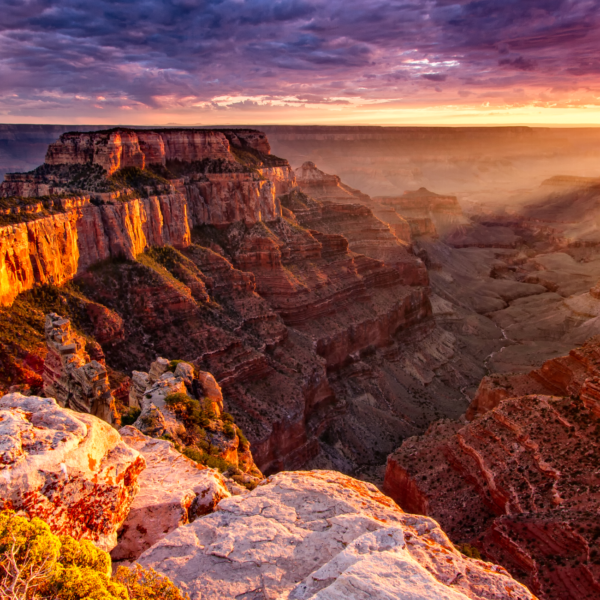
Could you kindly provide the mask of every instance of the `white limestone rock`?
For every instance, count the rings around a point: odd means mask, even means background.
[[[179,436],[184,432],[184,426],[176,418],[175,414],[166,407],[165,398],[171,394],[178,393],[187,393],[184,380],[167,371],[162,374],[145,392],[141,400],[141,412],[133,427],[153,437],[158,437],[167,434],[174,440],[179,440]]]
[[[164,574],[190,594],[192,600],[265,599],[373,600],[377,599],[446,600],[485,599],[490,600],[534,600],[534,596],[500,567],[467,558],[457,551],[434,520],[406,514],[394,503],[371,485],[332,471],[280,472],[248,495],[223,499],[215,512],[173,532],[143,554],[138,562]]]
[[[139,408],[141,409],[143,396],[147,388],[150,387],[150,381],[149,374],[145,372],[132,371],[131,384],[129,394],[129,406]]]
[[[0,398],[0,509],[11,508],[30,517],[36,516],[46,521],[55,534],[67,534],[77,539],[88,539],[104,550],[109,550],[116,546],[118,529],[124,521],[138,488],[138,477],[146,463],[139,453],[125,444],[118,433],[104,421],[91,415],[60,407],[54,399],[12,393]]]
[[[142,455],[146,461],[146,468],[140,476],[139,481],[140,489],[133,502],[129,513],[118,534],[119,543],[111,553],[113,560],[135,560],[143,552],[175,529],[213,511],[220,500],[230,496],[223,477],[218,471],[198,465],[175,450],[171,442],[148,437],[133,427],[127,426],[120,430],[123,440]]]
[[[169,370],[170,361],[164,358],[160,357],[152,363],[150,368],[149,373],[150,382],[152,383],[159,379],[161,376]]]
[[[194,369],[192,365],[186,362],[181,362],[177,364],[174,373],[175,377],[180,377],[184,381],[187,386],[191,386],[194,379]]]

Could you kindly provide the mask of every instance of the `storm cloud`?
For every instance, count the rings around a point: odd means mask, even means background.
[[[600,26],[600,6],[592,0],[422,0],[163,0],[1,0],[0,29],[0,115],[98,115],[103,111],[122,116],[127,111],[202,113],[262,107],[313,108],[321,106],[343,111],[346,106],[396,105],[427,106],[461,99],[479,103],[483,97],[501,97],[504,104],[523,102],[597,102],[600,92],[600,64],[598,53]]]

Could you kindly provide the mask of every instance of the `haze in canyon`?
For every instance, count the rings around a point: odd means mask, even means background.
[[[0,501],[0,598],[69,600],[374,599],[597,600],[600,596],[600,122],[597,47],[600,13],[596,3],[579,0],[408,2],[289,0],[88,2],[4,2],[0,36]]]

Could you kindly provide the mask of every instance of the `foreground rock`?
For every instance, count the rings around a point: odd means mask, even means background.
[[[215,470],[198,465],[175,450],[171,442],[150,438],[133,427],[129,426],[121,429],[120,433],[127,444],[139,452],[146,461],[146,468],[139,477],[140,489],[133,502],[129,513],[118,534],[119,543],[111,552],[112,560],[136,560],[140,554],[179,526],[192,522],[198,517],[212,512],[220,500],[230,496],[222,476]]]
[[[393,502],[370,485],[331,471],[282,472],[248,495],[221,501],[217,512],[177,530],[145,553],[139,561],[165,574],[197,600],[238,598],[257,599],[276,598],[305,599],[362,598],[463,599],[467,598],[506,599],[534,599],[524,587],[512,580],[502,568],[465,557],[455,549],[435,522],[430,519],[404,514]]]
[[[103,421],[91,415],[78,413],[60,407],[53,398],[26,397],[14,392],[0,399],[0,508],[13,509],[30,517],[39,517],[48,523],[54,533],[67,534],[77,539],[89,539],[102,549],[109,550],[116,545],[118,529],[124,521],[139,486],[137,480],[146,463],[138,452],[125,444],[118,433]]]
[[[600,473],[598,469],[600,452],[600,404],[596,381],[587,381],[579,398],[532,395],[504,400],[497,407],[467,424],[445,421],[432,426],[424,437],[407,439],[400,449],[388,458],[384,490],[406,510],[431,516],[437,520],[455,543],[467,543],[478,547],[486,558],[500,564],[541,597],[550,600],[592,600],[600,597],[600,557],[598,553],[600,494]]]

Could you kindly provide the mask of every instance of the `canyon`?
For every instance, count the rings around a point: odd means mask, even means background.
[[[434,416],[460,416],[469,401],[450,384],[456,378],[474,388],[485,372],[474,356],[460,351],[456,337],[436,326],[428,291],[428,273],[422,260],[362,203],[333,202],[307,196],[287,161],[271,156],[265,135],[245,130],[188,133],[168,130],[135,132],[117,129],[98,133],[65,135],[48,149],[48,162],[27,175],[7,176],[0,189],[9,206],[0,234],[4,243],[0,273],[7,319],[50,286],[58,305],[57,312],[68,315],[85,336],[101,340],[106,367],[112,387],[125,384],[134,369],[147,368],[160,354],[185,360],[214,375],[223,390],[226,407],[250,439],[256,464],[266,473],[305,466],[342,468],[349,472],[383,466],[386,456],[408,435],[422,430]],[[16,385],[22,379],[33,381],[45,349],[25,348],[11,341],[8,361]],[[39,202],[40,186],[50,186],[62,203],[31,213],[25,209]],[[167,148],[175,148],[191,161],[173,160]],[[57,240],[72,240],[66,247],[44,231],[55,231]],[[491,339],[488,352],[497,346]],[[453,365],[462,361],[461,372]]]
[[[598,232],[600,189],[592,167],[599,148],[596,132],[515,128],[487,132],[378,128],[267,128],[256,129],[121,129],[54,132],[44,164],[27,173],[6,174],[0,193],[0,393],[50,395],[64,408],[96,415],[120,429],[122,437],[146,462],[126,523],[121,520],[114,560],[137,559],[167,573],[184,589],[208,591],[226,576],[213,557],[255,556],[257,569],[250,587],[272,575],[252,539],[254,503],[280,515],[259,526],[303,548],[305,533],[285,525],[290,506],[299,511],[296,494],[335,495],[345,488],[375,491],[375,483],[404,510],[436,519],[443,528],[431,538],[448,550],[445,534],[466,556],[479,552],[543,599],[594,598],[599,594],[596,464],[600,390],[600,312]],[[361,559],[363,543],[412,570],[430,594],[465,570],[453,549],[454,576],[429,563],[436,583],[424,576],[407,539],[431,521],[387,515],[389,521],[403,520],[402,531],[360,531],[338,557],[328,556],[316,571],[289,562],[295,585],[271,582],[266,588],[295,597],[330,597],[355,585],[355,572],[376,586],[365,574],[380,560],[373,553]],[[166,400],[177,393],[211,405],[208,447],[235,466],[236,480],[197,466],[184,449],[202,450],[181,413],[174,418]],[[165,480],[165,462],[182,471],[180,485],[160,499],[156,483]],[[242,528],[240,536],[217,540],[213,531],[224,523]],[[249,447],[237,433],[231,445],[224,431],[231,423],[248,437]],[[201,581],[189,576],[190,564],[215,573]],[[231,595],[253,591],[231,578]],[[262,476],[301,468],[312,474],[280,474],[263,481]],[[186,557],[172,566],[165,555],[175,551]],[[460,595],[479,597],[466,579]],[[280,501],[278,482],[295,493]],[[159,515],[159,525],[145,528],[147,515]],[[535,150],[543,142],[547,149],[543,162]],[[209,490],[202,505],[198,488]],[[514,587],[515,598],[530,594]]]

